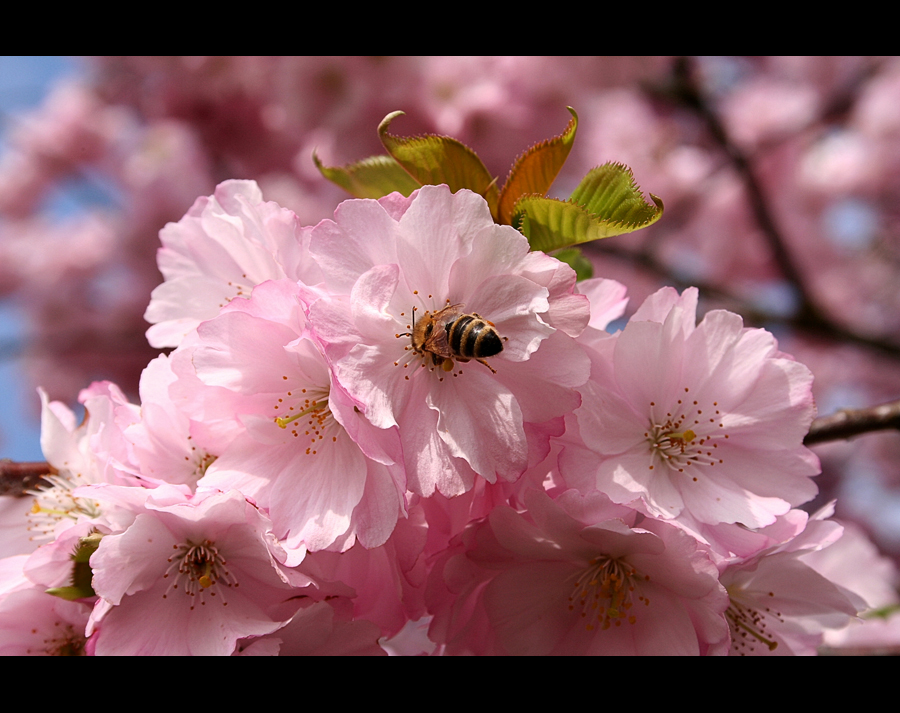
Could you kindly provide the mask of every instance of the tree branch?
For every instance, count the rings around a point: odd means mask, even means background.
[[[804,444],[808,445],[830,441],[847,439],[857,435],[883,430],[900,430],[900,400],[860,409],[842,409],[831,415],[814,419],[809,432],[804,440]]]
[[[0,495],[5,495],[17,497],[23,497],[27,495],[27,491],[40,487],[43,476],[55,471],[47,462],[15,462],[7,458],[1,458],[0,463]]]

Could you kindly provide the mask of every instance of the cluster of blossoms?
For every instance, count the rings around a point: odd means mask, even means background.
[[[495,655],[813,653],[827,629],[843,628],[867,605],[860,596],[822,574],[806,558],[839,540],[841,525],[796,509],[816,495],[817,458],[801,444],[814,415],[810,371],[779,349],[773,336],[726,311],[713,311],[697,324],[697,290],[663,289],[647,299],[623,330],[611,335],[605,328],[625,312],[625,289],[611,279],[578,282],[571,267],[530,247],[515,228],[495,224],[482,196],[427,184],[408,197],[345,201],[330,219],[308,227],[291,211],[267,201],[252,181],[227,181],[162,231],[159,265],[164,277],[147,310],[151,346],[172,349],[146,366],[136,406],[111,382],[94,383],[81,394],[87,417],[79,426],[69,409],[44,397],[42,446],[53,471],[47,488],[36,492],[27,519],[36,550],[0,561],[0,653],[84,651],[95,654],[375,654],[393,652]],[[481,347],[478,333],[496,342]]]

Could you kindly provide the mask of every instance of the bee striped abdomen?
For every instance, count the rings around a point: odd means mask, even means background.
[[[460,315],[460,317],[446,325],[448,340],[451,351],[455,354],[467,359],[475,359],[493,356],[501,352],[503,348],[502,339],[494,327],[476,314]]]

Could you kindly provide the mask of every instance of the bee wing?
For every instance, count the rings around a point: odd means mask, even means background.
[[[444,328],[445,328],[448,323],[453,321],[463,314],[462,309],[461,308],[465,306],[462,302],[454,305],[449,305],[434,313],[433,319]]]
[[[449,358],[452,356],[449,345],[448,337],[446,329],[446,321],[436,321],[431,333],[424,343],[423,350],[432,353],[442,357]]]
[[[449,305],[438,311],[432,316],[434,327],[429,337],[425,340],[424,347],[425,350],[446,358],[451,358],[453,355],[449,343],[447,329],[447,325],[451,323],[462,314],[461,310],[463,303],[453,305]]]

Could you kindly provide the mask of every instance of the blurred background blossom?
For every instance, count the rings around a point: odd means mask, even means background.
[[[387,112],[404,110],[391,129],[400,135],[430,132],[452,135],[476,150],[501,184],[515,157],[532,143],[562,132],[573,106],[581,119],[575,146],[550,195],[566,197],[589,168],[611,160],[628,164],[642,188],[664,198],[667,214],[647,230],[586,246],[596,274],[627,284],[632,310],[661,285],[701,287],[701,313],[720,306],[743,314],[746,323],[771,329],[783,350],[811,367],[820,415],[900,399],[900,87],[900,58],[886,57],[5,57],[0,59],[0,347],[0,457],[40,461],[37,385],[75,408],[78,391],[96,379],[111,379],[136,402],[139,374],[156,353],[146,343],[143,313],[160,278],[155,261],[159,230],[226,178],[258,180],[265,197],[294,210],[307,225],[329,216],[346,194],[322,178],[310,158],[314,148],[325,165],[340,165],[382,152],[375,128]],[[824,466],[812,510],[838,496],[836,517],[857,522],[887,554],[900,558],[900,433],[882,432],[815,446]]]

